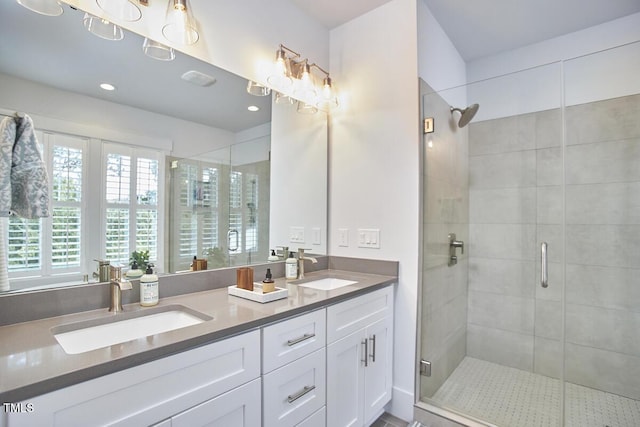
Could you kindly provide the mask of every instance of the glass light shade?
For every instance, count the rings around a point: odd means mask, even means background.
[[[109,21],[92,15],[86,12],[83,19],[83,23],[86,29],[95,35],[104,39],[113,41],[122,40],[124,36],[123,30],[118,26]]]
[[[156,60],[169,61],[173,60],[175,58],[175,54],[173,48],[167,46],[150,39],[145,38],[143,44],[143,52],[148,56]]]
[[[162,33],[166,39],[174,43],[182,45],[190,45],[195,43],[199,40],[199,35],[196,22],[187,3],[187,0],[170,0],[167,11],[165,20],[165,24],[162,29]]]
[[[318,112],[318,109],[314,106],[310,104],[308,104],[302,101],[298,101],[297,110],[298,113],[305,114],[314,114]]]
[[[49,16],[57,16],[61,15],[64,11],[59,1],[55,0],[17,0],[17,3],[30,10],[39,14]]]
[[[275,100],[274,102],[279,105],[293,105],[296,101],[292,98],[279,92],[275,92]]]
[[[318,101],[316,105],[321,108],[329,109],[334,108],[338,106],[338,101],[337,97],[334,93],[332,86],[331,79],[328,77],[326,77],[323,82],[323,87]]]
[[[265,86],[253,81],[249,81],[247,85],[247,92],[255,96],[267,96],[271,94],[271,89]]]
[[[274,64],[272,73],[267,78],[267,82],[277,89],[288,89],[293,85],[293,81],[290,76],[290,62],[286,56],[284,51],[282,48],[277,51],[276,59]]]
[[[314,99],[317,97],[317,93],[313,79],[310,72],[310,66],[305,62],[302,66],[299,76],[299,80],[296,83],[296,87],[293,93],[299,98],[306,100]]]
[[[129,0],[96,0],[98,6],[110,16],[125,21],[131,22],[138,21],[142,15],[141,11],[135,3]]]

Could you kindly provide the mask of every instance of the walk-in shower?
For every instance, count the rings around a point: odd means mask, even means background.
[[[458,126],[435,126],[435,132],[425,135],[422,160],[422,242],[417,366],[424,367],[417,376],[417,407],[464,424],[509,427],[640,427],[640,289],[637,279],[640,275],[640,88],[636,75],[640,75],[640,41],[591,55],[542,66],[448,90],[422,92],[422,116],[449,123],[460,114]],[[450,263],[452,234],[465,250],[456,252],[457,263]],[[450,106],[472,104],[463,110]]]

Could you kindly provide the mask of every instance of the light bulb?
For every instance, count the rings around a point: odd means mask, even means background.
[[[187,0],[171,0],[167,13],[164,27],[162,29],[163,35],[170,41],[178,44],[189,45],[196,43],[199,38],[199,34],[197,30],[194,18],[190,15],[190,11],[187,6]]]
[[[267,82],[277,89],[288,89],[293,83],[292,79],[289,76],[286,57],[284,49],[280,48],[277,52],[275,61],[271,75],[267,78]]]

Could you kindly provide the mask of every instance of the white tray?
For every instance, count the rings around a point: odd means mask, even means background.
[[[254,290],[250,291],[240,288],[234,285],[228,287],[228,294],[231,295],[243,298],[262,303],[270,302],[276,300],[287,298],[288,294],[288,289],[276,287],[274,291],[267,293],[262,293],[262,283],[254,283]]]

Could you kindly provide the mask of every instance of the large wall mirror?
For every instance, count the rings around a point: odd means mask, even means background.
[[[305,116],[296,112],[296,107],[273,103],[272,96],[258,97],[246,93],[247,80],[176,51],[174,61],[159,61],[143,54],[144,37],[125,31],[123,40],[109,42],[90,33],[83,26],[84,12],[65,5],[62,16],[49,17],[30,12],[13,1],[0,2],[3,24],[0,28],[0,113],[9,116],[15,111],[31,115],[42,143],[88,146],[83,162],[101,168],[108,157],[121,169],[125,158],[132,162],[131,168],[143,182],[142,170],[152,171],[158,182],[157,187],[120,181],[120,188],[130,187],[132,203],[138,206],[128,214],[137,216],[128,226],[144,229],[144,214],[161,218],[156,229],[146,230],[146,237],[159,239],[156,261],[164,273],[187,272],[194,257],[208,260],[208,269],[264,262],[275,246],[303,247],[317,254],[326,254],[327,128],[325,112]],[[58,283],[58,287],[80,282],[97,269],[93,258],[127,258],[137,247],[133,236],[126,248],[104,248],[109,236],[106,217],[117,211],[118,196],[110,197],[104,187],[110,172],[103,172],[97,185],[84,179],[96,170],[77,172],[86,186],[84,199],[75,201],[85,217],[101,218],[102,229],[84,229],[78,256],[79,268],[47,266],[53,259],[36,259],[44,254],[55,257],[50,238],[37,243],[50,249],[31,249],[24,266],[39,262],[47,276],[40,280],[28,271],[14,273],[9,284],[24,282],[29,286],[11,286],[12,292]],[[110,92],[98,88],[105,81],[117,88]],[[57,206],[72,209],[73,203],[58,200]],[[143,162],[153,158],[152,152],[159,152],[157,163]],[[64,185],[71,187],[74,179],[65,177]],[[247,110],[252,105],[258,107],[257,113]]]

